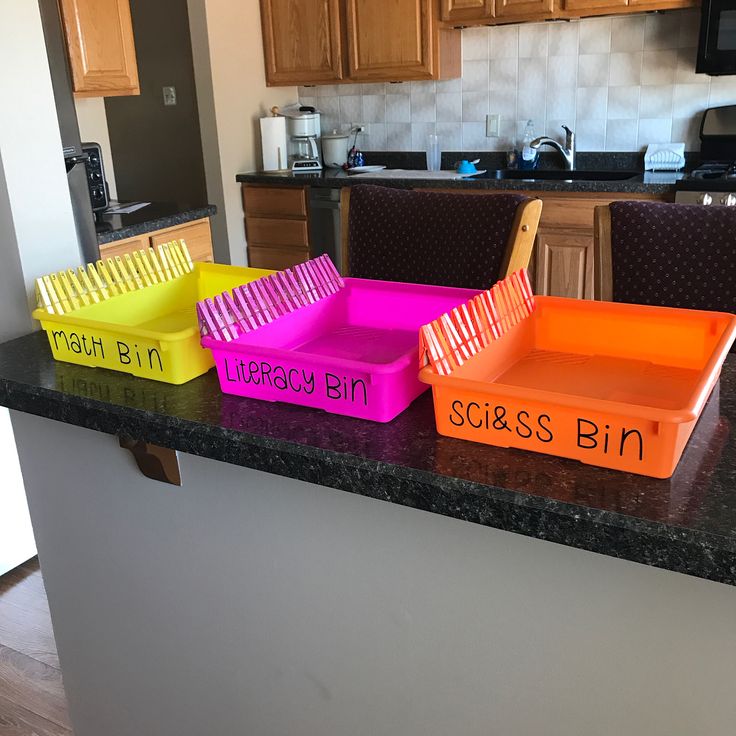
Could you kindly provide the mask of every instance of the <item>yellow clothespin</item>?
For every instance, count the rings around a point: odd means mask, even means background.
[[[183,259],[186,266],[185,271],[189,272],[193,271],[194,267],[192,259],[189,251],[185,242],[182,238],[179,242],[180,244],[180,248]]]
[[[59,279],[57,278],[57,274],[50,274],[49,277],[51,289],[56,297],[57,309],[59,314],[64,314],[70,311],[72,307],[67,298]]]
[[[144,261],[145,251],[141,250],[133,253],[134,266],[138,274],[139,282],[139,286],[143,286],[147,287],[153,284],[151,277]]]
[[[68,278],[80,301],[82,306],[88,306],[91,302],[90,297],[87,295],[86,290],[82,285],[73,269],[68,269],[67,272]]]
[[[107,265],[104,261],[101,260],[97,262],[97,271],[104,283],[108,293],[108,297],[116,296],[118,294],[122,292],[118,284],[113,276],[108,269],[109,261]]]
[[[82,303],[77,294],[69,279],[67,272],[61,271],[57,273],[58,281],[60,284],[70,305],[70,311],[74,311],[80,307]]]
[[[100,303],[100,295],[98,287],[93,284],[87,272],[83,266],[80,266],[78,270],[80,280],[90,299],[94,303]],[[87,266],[91,271],[95,271],[91,263]]]

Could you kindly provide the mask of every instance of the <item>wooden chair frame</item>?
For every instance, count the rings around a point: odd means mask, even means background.
[[[593,298],[596,300],[613,301],[613,276],[611,234],[611,213],[609,205],[601,205],[594,208],[594,245],[593,249],[594,269],[594,291]]]
[[[511,228],[502,263],[499,278],[503,278],[521,268],[529,267],[543,205],[542,199],[528,199],[520,204],[517,208]],[[345,276],[349,275],[349,221],[350,187],[344,186],[341,191],[341,259],[342,263],[341,272]],[[491,192],[480,194],[473,192],[471,196],[496,196],[499,192]],[[467,194],[459,189],[456,194]]]

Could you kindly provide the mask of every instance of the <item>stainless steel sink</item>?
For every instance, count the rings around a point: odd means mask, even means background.
[[[641,172],[619,170],[615,171],[557,170],[530,170],[500,169],[488,172],[488,178],[524,180],[532,181],[547,180],[572,181],[624,181],[639,176]]]

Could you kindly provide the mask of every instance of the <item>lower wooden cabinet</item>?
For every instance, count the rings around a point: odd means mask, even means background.
[[[667,197],[647,194],[522,191],[517,193],[543,200],[543,209],[529,271],[536,294],[589,299],[593,298],[594,251],[593,246],[594,210],[596,206],[608,204],[615,200],[638,199],[666,201]],[[248,246],[248,262],[251,267],[281,270],[308,260],[312,254],[309,238],[309,187],[279,187],[266,185],[244,184],[242,188]],[[473,195],[495,196],[502,190],[470,189],[434,190]]]
[[[184,240],[191,257],[195,261],[213,262],[213,249],[209,218],[204,218],[181,225],[158,230],[131,238],[106,244],[100,246],[100,258],[108,258],[132,253],[138,250],[144,249],[177,240]]]
[[[308,195],[308,187],[284,187],[244,184],[242,190],[247,246],[248,265],[252,267],[282,270],[310,259]]]
[[[113,258],[127,254],[131,254],[136,251],[150,247],[150,238],[146,235],[138,237],[122,240],[100,246],[100,257],[104,259],[109,258]]]
[[[538,232],[535,246],[536,250],[535,269],[535,293],[549,295],[566,296],[581,299],[593,299],[593,237],[582,234],[578,235],[557,231],[543,229]]]
[[[150,237],[151,245],[155,248],[172,240],[184,240],[191,257],[195,261],[213,262],[213,250],[209,219],[204,219],[172,229],[152,233]]]
[[[304,249],[274,246],[263,247],[259,246],[248,246],[248,265],[253,268],[281,270],[291,267],[310,259],[309,249]]]
[[[525,195],[540,197],[544,203],[533,256],[533,281],[536,294],[575,298],[590,299],[594,298],[594,210],[596,206],[609,204],[613,201],[629,199],[665,200],[661,195],[614,193],[608,195],[580,193],[550,193],[529,191]]]
[[[543,200],[543,209],[528,272],[536,294],[574,298],[592,299],[594,295],[594,211],[596,206],[609,204],[617,200],[631,200],[672,201],[672,197],[648,194],[626,193],[594,193],[527,191],[517,191],[513,193]],[[472,189],[440,189],[435,191],[491,196],[504,193],[500,190]]]

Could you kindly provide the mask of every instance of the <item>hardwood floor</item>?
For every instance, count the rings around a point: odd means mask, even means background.
[[[0,578],[0,736],[72,736],[69,720],[66,701],[45,591],[38,562],[35,558]]]

